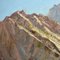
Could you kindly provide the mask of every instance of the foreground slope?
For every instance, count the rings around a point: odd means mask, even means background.
[[[1,43],[0,47],[1,45],[0,50],[0,59],[3,60],[60,60],[60,33],[58,32],[60,32],[59,28],[60,30],[60,25],[59,25],[53,21],[48,19],[48,17],[46,16],[38,15],[34,13],[30,15],[31,14],[27,14],[23,11],[18,11],[14,13],[10,16],[5,18],[4,21],[0,22],[0,45]]]

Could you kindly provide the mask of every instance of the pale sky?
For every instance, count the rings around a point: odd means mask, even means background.
[[[44,15],[47,15],[50,8],[54,6],[52,5],[59,4],[60,2],[60,0],[0,0],[0,20],[3,20],[5,17],[10,15],[14,12],[18,10],[23,10],[27,13],[35,13],[33,12],[42,14]]]

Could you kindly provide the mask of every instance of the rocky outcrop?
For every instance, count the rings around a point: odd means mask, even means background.
[[[60,22],[60,4],[56,5],[54,5],[49,11],[48,16],[49,18],[58,22]]]
[[[0,23],[0,60],[60,60],[60,40],[59,42],[60,38],[60,33],[59,33],[60,31],[58,30],[60,27],[60,25],[59,25],[53,21],[52,20],[48,20],[50,19],[46,16],[42,16],[35,14],[36,13],[29,15],[31,14],[27,14],[23,11],[18,11],[14,13],[10,16],[8,17],[7,17],[1,22]]]

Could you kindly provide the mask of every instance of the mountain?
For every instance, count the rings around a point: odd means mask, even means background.
[[[34,14],[36,13],[30,14],[26,14],[23,10],[21,11],[17,11],[10,16],[8,16],[1,22],[0,23],[0,60],[60,60],[60,25],[55,22],[51,20],[46,16],[43,16],[39,14],[40,15]]]
[[[49,18],[57,21],[58,22],[60,22],[60,4],[56,5],[54,5],[49,11],[48,16]]]

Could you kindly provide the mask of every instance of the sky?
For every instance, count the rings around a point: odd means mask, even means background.
[[[7,16],[9,16],[14,12],[18,10],[21,10],[19,11],[23,10],[27,13],[31,14],[32,13],[37,13],[45,15],[49,14],[48,13],[50,8],[52,8],[56,3],[56,5],[60,3],[60,0],[0,0],[0,20],[2,20]]]

